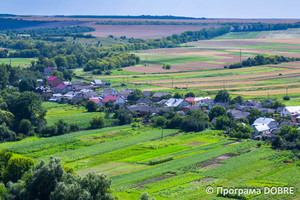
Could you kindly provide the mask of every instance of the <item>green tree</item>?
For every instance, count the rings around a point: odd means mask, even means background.
[[[95,118],[94,116],[90,122],[91,126],[92,130],[93,129],[103,128],[105,125],[105,119],[101,116],[95,116]]]
[[[226,103],[230,101],[230,95],[226,90],[222,90],[220,91],[219,91],[215,98],[215,102],[217,102]]]
[[[88,112],[96,112],[98,108],[98,105],[93,101],[88,101],[86,105],[86,108]]]
[[[155,127],[159,127],[164,128],[166,126],[166,122],[167,122],[166,118],[161,116],[159,116],[155,118],[153,125]]]
[[[209,117],[199,110],[194,110],[189,114],[185,116],[183,121],[181,125],[181,129],[184,131],[188,132],[192,131],[197,132],[202,131],[212,126],[211,125],[209,122]]]
[[[238,96],[236,97],[229,102],[232,104],[242,104],[243,102],[243,98],[240,96]]]
[[[229,128],[233,127],[233,121],[226,115],[220,115],[222,116],[218,116],[216,119],[215,128],[219,130],[227,130]]]
[[[185,96],[186,98],[191,97],[195,97],[195,94],[193,92],[189,92],[185,94]]]
[[[137,89],[136,88],[133,92],[128,95],[127,100],[131,102],[134,102],[138,100],[138,99],[143,97],[143,94],[141,90]]]
[[[21,80],[19,84],[19,91],[21,92],[30,91],[34,91],[37,85],[36,81],[30,78],[25,78]]]
[[[4,64],[0,64],[0,90],[5,89],[7,84],[8,84],[8,77],[7,68]]]
[[[174,98],[178,98],[178,99],[182,98],[182,95],[178,92],[177,92],[174,94]]]
[[[68,130],[68,124],[62,119],[58,120],[55,124],[56,128],[57,126],[57,130],[56,134],[58,135],[61,135],[65,134]]]
[[[9,181],[16,182],[22,177],[22,175],[34,166],[34,160],[31,158],[29,158],[21,156],[15,156],[11,158],[9,160],[6,168],[3,174],[3,180],[5,184],[9,182]]]
[[[7,111],[0,110],[0,124],[1,124],[5,123],[7,126],[11,128],[13,125],[14,115],[11,113]]]
[[[21,133],[25,133],[23,134],[28,135],[31,130],[33,129],[31,123],[28,119],[22,119],[19,126],[19,132]]]
[[[10,127],[7,127],[5,123],[1,125],[0,126],[0,140],[1,142],[6,141],[14,141],[16,139],[16,135],[15,132],[12,131],[8,128]]]
[[[213,118],[226,115],[227,111],[226,109],[220,106],[215,106],[210,110],[209,115],[210,120],[214,119]]]

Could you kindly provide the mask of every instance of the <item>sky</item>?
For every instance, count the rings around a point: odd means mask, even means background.
[[[300,4],[300,0],[0,0],[0,13],[4,13],[26,15],[168,15],[192,17],[221,18],[300,18],[300,11],[299,13]]]

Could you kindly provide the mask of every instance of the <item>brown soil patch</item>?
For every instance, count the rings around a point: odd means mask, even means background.
[[[179,25],[181,26],[175,25],[96,25],[95,22],[90,22],[83,25],[87,26],[92,27],[96,29],[94,32],[90,32],[86,34],[91,34],[97,37],[106,37],[110,35],[116,36],[117,37],[124,36],[124,35],[129,38],[131,37],[136,38],[144,39],[157,38],[164,37],[175,34],[179,34],[186,31],[198,31],[204,28],[213,27],[219,27],[217,26],[203,26],[183,25]]]
[[[204,179],[200,179],[195,181],[190,182],[190,184],[197,185],[201,185],[205,183],[211,182],[212,181],[216,179],[214,178],[202,178]]]
[[[237,142],[233,142],[228,144],[223,145],[226,146],[238,144],[243,142],[241,141],[235,141]]]
[[[220,163],[214,163],[212,164],[207,166],[202,168],[203,169],[208,170],[224,165]]]
[[[219,69],[225,68],[223,67],[226,65],[217,63],[203,62],[189,62],[187,63],[182,63],[179,65],[190,66],[197,67],[198,69],[201,68]]]
[[[152,183],[162,180],[170,178],[176,175],[172,174],[166,174],[164,175],[158,176],[153,178],[147,179],[141,182],[136,183],[137,186],[141,186]]]
[[[214,162],[218,162],[229,159],[236,156],[237,155],[231,154],[226,154],[212,159],[210,161]]]
[[[205,142],[195,141],[194,142],[183,144],[185,146],[199,146],[205,144]]]

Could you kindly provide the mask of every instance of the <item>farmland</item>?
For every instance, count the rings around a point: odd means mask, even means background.
[[[298,99],[299,95],[299,84],[295,83],[298,79],[300,62],[283,63],[275,65],[269,65],[238,69],[227,69],[223,67],[230,64],[259,54],[268,55],[280,55],[285,56],[300,57],[299,50],[299,39],[290,37],[296,37],[300,29],[293,29],[282,31],[272,31],[266,35],[262,32],[231,33],[212,40],[207,40],[182,44],[182,48],[160,49],[145,50],[135,52],[141,59],[141,65],[124,68],[121,74],[113,74],[109,76],[92,76],[88,73],[80,73],[79,75],[89,80],[96,77],[106,81],[111,82],[114,87],[119,88],[118,83],[125,81],[128,87],[135,87],[140,89],[149,90],[164,91],[185,93],[189,91],[192,91],[199,95],[214,95],[219,90],[225,88],[234,95],[241,95],[246,98],[255,98],[259,99],[266,98],[268,94],[270,98],[279,99],[286,95],[287,91],[294,98]],[[171,70],[161,68],[163,64],[171,64]],[[276,34],[284,39],[274,37],[268,37]],[[262,34],[258,37],[254,35]]]
[[[237,142],[224,138],[219,131],[208,130],[197,133],[186,133],[175,130],[164,129],[163,139],[161,139],[161,130],[146,127],[134,128],[127,126],[115,127],[77,132],[49,138],[30,138],[17,142],[0,144],[0,149],[5,149],[34,158],[38,162],[42,160],[46,160],[51,156],[60,157],[66,166],[73,167],[78,174],[83,175],[91,172],[107,174],[112,180],[112,187],[119,199],[137,199],[145,190],[158,199],[195,199],[212,197],[217,194],[210,195],[206,194],[205,189],[208,185],[214,186],[231,187],[242,186],[246,187],[281,186],[292,186],[299,190],[299,182],[300,174],[296,163],[284,164],[284,160],[293,158],[291,153],[272,150],[267,144],[257,149],[255,141],[245,141]],[[275,198],[287,199],[300,197],[296,195],[281,195]],[[171,158],[159,164],[148,164],[155,161],[163,160],[166,158]],[[255,197],[255,195],[250,198],[269,199],[269,195]]]

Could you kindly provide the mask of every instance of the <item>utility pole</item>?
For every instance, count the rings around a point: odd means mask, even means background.
[[[172,78],[172,89],[173,87],[173,76]]]
[[[240,48],[240,63],[242,60],[242,50]]]

